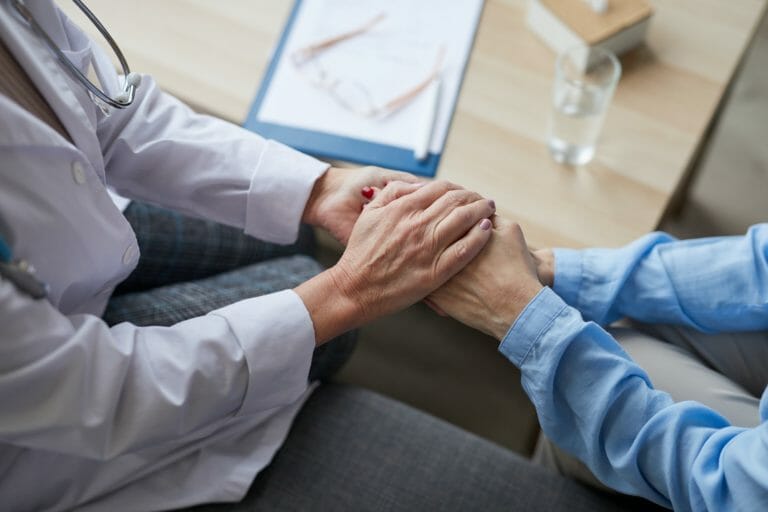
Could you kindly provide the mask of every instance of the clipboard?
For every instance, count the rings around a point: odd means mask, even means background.
[[[263,118],[261,114],[282,59],[286,57],[286,47],[302,7],[308,0],[296,0],[273,54],[243,127],[255,132],[266,138],[273,139],[308,154],[324,159],[337,160],[400,170],[427,177],[432,177],[436,174],[451,122],[473,44],[483,5],[483,0],[464,0],[477,6],[476,19],[471,20],[472,26],[466,28],[469,32],[469,39],[464,57],[457,68],[458,72],[455,88],[443,115],[447,116],[438,151],[432,146],[426,158],[420,161],[415,158],[413,147],[370,140],[360,137],[328,132],[321,129],[313,129]]]

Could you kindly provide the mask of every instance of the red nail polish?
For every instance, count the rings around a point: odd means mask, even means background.
[[[361,194],[367,199],[371,199],[372,198],[374,194],[374,190],[370,187],[366,186],[361,190]]]

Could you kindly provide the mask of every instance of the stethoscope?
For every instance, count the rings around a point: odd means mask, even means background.
[[[92,94],[100,100],[113,107],[120,109],[128,107],[133,103],[136,89],[140,85],[141,78],[139,74],[130,72],[129,66],[121,50],[108,31],[98,19],[85,5],[82,0],[72,0],[98,29],[101,34],[107,41],[117,57],[121,65],[124,77],[123,90],[113,98],[108,95],[86,77],[64,54],[37,22],[22,0],[9,0],[16,12],[21,18],[45,43],[71,75],[78,81]]]
[[[94,84],[68,59],[37,22],[21,0],[9,0],[16,12],[46,44],[73,77],[97,98],[107,104],[120,109],[128,107],[133,103],[136,89],[139,85],[141,79],[140,75],[131,72],[124,56],[117,44],[106,29],[96,17],[84,4],[81,0],[72,0],[94,24],[109,44],[119,59],[125,78],[123,86],[123,91],[112,98]],[[49,287],[35,276],[35,270],[28,262],[12,258],[12,253],[9,245],[0,233],[0,279],[4,278],[11,282],[22,292],[34,299],[46,298]]]

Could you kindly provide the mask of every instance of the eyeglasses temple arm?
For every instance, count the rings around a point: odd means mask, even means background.
[[[445,46],[441,46],[433,68],[427,77],[412,88],[400,95],[394,98],[385,104],[382,111],[387,113],[387,115],[394,113],[409,103],[433,82],[441,73],[446,51]]]
[[[296,64],[301,64],[311,59],[323,51],[339,43],[365,33],[371,29],[386,17],[386,13],[382,12],[363,25],[356,29],[334,36],[328,38],[318,42],[296,50],[291,57]]]

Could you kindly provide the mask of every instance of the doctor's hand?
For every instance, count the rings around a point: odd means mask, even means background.
[[[407,173],[388,170],[375,167],[351,168],[331,168],[317,180],[306,205],[302,219],[307,224],[324,228],[340,242],[346,245],[353,227],[361,212],[363,205],[369,202],[374,192],[385,187],[387,183],[395,181],[415,183],[423,180]]]
[[[537,262],[529,250],[519,224],[498,217],[493,218],[494,226],[491,240],[481,254],[467,267],[429,297],[429,301],[440,310],[450,316],[474,328],[501,340],[526,306],[543,287],[539,279]]]
[[[317,344],[322,343],[341,333],[406,307],[422,299],[466,266],[489,241],[492,226],[488,218],[496,212],[493,202],[446,182],[427,183],[393,182],[386,186],[362,212],[350,235],[347,248],[336,265],[296,288],[296,292],[307,307],[313,322]]]

